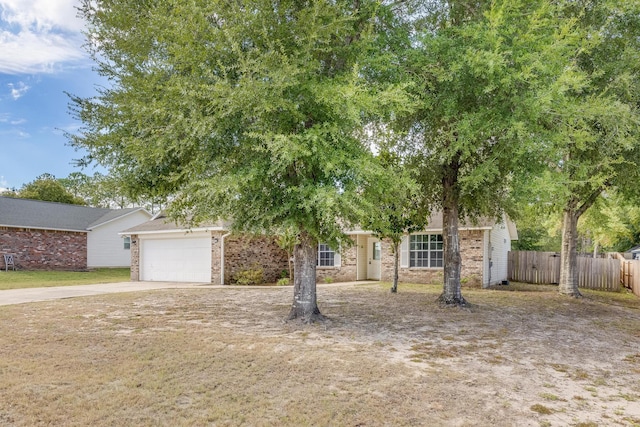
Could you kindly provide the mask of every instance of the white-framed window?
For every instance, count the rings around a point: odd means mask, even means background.
[[[409,241],[409,267],[427,267],[432,268],[443,267],[443,239],[441,234],[417,234],[415,235],[411,235]]]
[[[124,250],[130,250],[131,244],[131,237],[127,236],[123,238],[124,242]]]
[[[335,266],[335,252],[326,244],[320,243],[318,246],[318,251],[317,266]]]

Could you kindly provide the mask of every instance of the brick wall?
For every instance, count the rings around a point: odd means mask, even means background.
[[[461,275],[463,286],[481,286],[483,276],[484,230],[469,230],[460,232],[460,250],[462,262]]]
[[[225,284],[233,284],[235,275],[242,270],[258,268],[263,268],[264,280],[267,283],[275,283],[281,276],[283,270],[288,271],[288,264],[286,252],[279,248],[273,237],[240,235],[232,235],[225,238],[224,255],[225,260],[224,271]],[[218,243],[212,252],[212,267],[220,263],[219,252],[215,255],[216,249],[221,245]],[[216,284],[221,282],[218,274],[218,281]]]
[[[212,242],[211,243],[211,258],[212,256],[211,265],[211,283],[217,285],[221,284],[221,276],[222,272],[221,261],[221,257],[223,244],[227,245],[226,244],[226,238],[223,237],[226,233],[219,231],[215,231],[211,233]],[[228,280],[225,284],[229,284]]]
[[[356,236],[349,236],[353,240],[353,244],[347,247],[343,247],[341,254],[341,263],[340,267],[316,267],[316,281],[319,283],[324,283],[328,280],[332,282],[342,282],[355,281],[357,277],[357,245],[355,244]]]
[[[466,285],[478,285],[482,282],[483,268],[483,230],[465,230],[460,232],[460,248],[462,263],[461,276]],[[399,268],[399,282],[411,283],[442,284],[443,280],[443,268]],[[382,243],[381,277],[383,281],[392,281],[394,269],[394,258],[390,241],[386,238]]]
[[[15,255],[15,263],[17,268],[23,270],[87,270],[87,233],[25,229],[3,227],[0,231],[0,254],[11,253]],[[0,257],[0,267],[4,269],[4,257]]]
[[[139,281],[140,275],[140,259],[139,255],[140,251],[140,241],[138,235],[131,235],[130,238],[131,238],[130,253],[131,257],[130,278],[131,281]]]

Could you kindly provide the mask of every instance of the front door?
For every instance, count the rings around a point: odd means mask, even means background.
[[[380,241],[376,238],[367,238],[368,243],[367,256],[368,258],[367,279],[377,280],[381,280],[381,245]]]

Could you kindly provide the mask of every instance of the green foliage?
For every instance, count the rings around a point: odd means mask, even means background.
[[[76,197],[84,199],[89,206],[107,208],[122,208],[134,206],[142,206],[151,212],[156,212],[162,209],[165,204],[165,199],[161,198],[143,198],[129,195],[127,184],[119,177],[114,174],[104,175],[97,171],[92,177],[79,172],[73,172],[66,178],[59,179],[60,183],[71,193]]]
[[[398,124],[409,136],[403,148],[429,210],[442,208],[444,228],[444,291],[441,300],[447,303],[465,304],[460,292],[461,259],[458,248],[459,236],[456,220],[486,216],[496,218],[501,216],[514,177],[531,170],[544,156],[538,146],[539,117],[544,110],[539,99],[539,91],[553,83],[557,73],[555,58],[558,50],[573,40],[572,35],[561,33],[565,26],[555,15],[555,3],[549,1],[501,0],[489,2],[465,1],[446,2],[442,1],[430,2],[425,15],[417,23],[415,48],[407,55],[406,71],[415,83],[410,87],[418,105],[409,115],[401,116]]]
[[[45,173],[36,178],[35,180],[22,186],[20,190],[17,191],[17,197],[21,198],[71,204],[84,205],[85,201],[81,197],[76,197],[68,191],[66,189],[60,181],[56,179],[53,175]]]
[[[287,286],[291,283],[290,282],[289,278],[283,277],[284,278],[280,278],[277,282],[277,286]]]
[[[284,269],[282,273],[282,278],[289,277],[287,278],[293,279],[293,272],[292,259],[295,245],[299,243],[298,234],[293,227],[288,227],[277,232],[276,242],[279,247],[286,252],[287,256],[288,268],[288,272]]]
[[[543,118],[548,131],[545,135],[548,142],[548,172],[541,177],[547,192],[553,194],[551,203],[560,209],[572,209],[582,214],[594,203],[603,191],[614,187],[628,195],[639,195],[637,183],[640,176],[640,119],[637,108],[640,96],[639,64],[630,58],[637,58],[640,47],[640,28],[639,24],[640,2],[633,0],[624,3],[624,8],[617,2],[602,1],[591,4],[567,4],[563,14],[575,22],[574,29],[580,36],[581,41],[562,63],[564,70],[559,79],[548,90],[547,110]]]
[[[10,189],[0,192],[0,196],[5,197],[9,197],[16,198],[18,197],[17,190],[13,189]]]
[[[554,54],[552,46],[556,41],[557,24],[546,2],[507,1],[487,2],[435,2],[441,9],[434,10],[421,32],[420,45],[408,60],[409,72],[416,77],[415,95],[420,101],[419,107],[405,121],[411,140],[405,148],[409,154],[424,195],[431,206],[443,207],[444,190],[443,179],[450,180],[450,196],[455,197],[460,217],[485,215],[496,216],[502,211],[512,177],[532,166],[535,159],[536,140],[533,136],[540,110],[535,91],[548,85],[553,73],[545,64]]]
[[[377,140],[377,144],[380,152],[376,159],[381,167],[385,172],[385,176],[381,176],[379,180],[385,184],[368,189],[376,194],[368,196],[378,202],[375,209],[368,211],[360,221],[363,228],[371,231],[381,239],[388,238],[392,243],[392,250],[396,250],[404,234],[419,230],[425,227],[429,216],[422,210],[422,194],[418,185],[411,176],[411,172],[398,154],[389,150],[390,145],[388,140]]]
[[[544,205],[549,212],[555,212],[557,220],[563,216],[562,243],[563,268],[559,288],[562,293],[578,295],[576,272],[577,267],[576,250],[585,251],[601,246],[614,247],[613,242],[627,233],[626,216],[601,199],[614,189],[628,200],[637,200],[640,195],[637,183],[640,178],[640,116],[638,112],[640,89],[638,54],[640,47],[640,2],[636,0],[621,3],[604,0],[600,2],[559,2],[557,8],[557,19],[563,19],[562,32],[565,36],[556,47],[556,55],[549,58],[547,65],[556,75],[549,85],[538,90],[538,98],[542,113],[538,121],[542,125],[537,132],[539,152],[544,153],[543,172],[526,183],[535,202]],[[589,212],[593,206],[598,206],[595,211]]]
[[[324,279],[324,283],[329,284],[333,283],[334,281],[334,279],[332,277],[328,276],[327,275]]]
[[[177,5],[170,1],[131,4],[125,0],[85,1],[80,11],[87,20],[99,72],[114,82],[112,88],[101,91],[95,99],[72,98],[75,114],[86,126],[76,135],[70,135],[73,145],[88,150],[90,158],[110,167],[126,183],[133,195],[151,192],[174,199],[169,212],[177,219],[195,223],[221,217],[233,219],[234,229],[270,231],[293,226],[335,246],[343,239],[342,228],[355,220],[366,203],[360,189],[376,183],[368,178],[375,165],[371,153],[358,136],[365,119],[392,105],[403,105],[406,99],[396,87],[369,84],[365,74],[384,24],[387,9],[375,1],[319,1],[308,5],[293,1],[273,2],[264,0],[237,2],[198,0]]]
[[[234,284],[239,285],[259,285],[264,283],[264,269],[257,264],[254,264],[251,268],[242,270],[234,274]]]
[[[598,199],[592,208],[586,211],[578,225],[579,234],[589,237],[593,244],[598,245],[601,251],[623,252],[640,243],[640,207],[635,203],[625,199],[621,194],[614,192],[608,192]]]

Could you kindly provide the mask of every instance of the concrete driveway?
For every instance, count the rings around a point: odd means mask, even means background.
[[[210,285],[183,283],[155,282],[123,282],[117,283],[86,285],[55,287],[32,288],[20,289],[0,290],[0,306],[33,302],[54,300],[58,299],[114,293],[143,291],[147,290],[189,288],[204,287],[215,287],[215,285]]]

